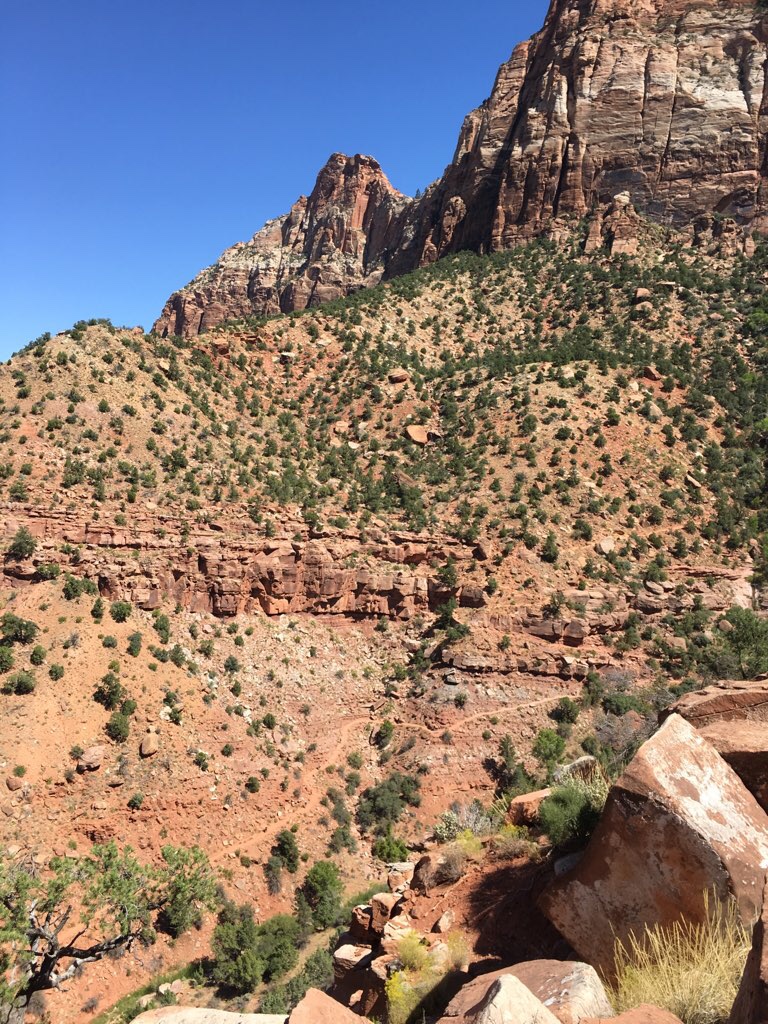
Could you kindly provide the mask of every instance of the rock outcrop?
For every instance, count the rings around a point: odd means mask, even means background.
[[[670,716],[653,738],[646,742],[610,792],[602,818],[580,863],[567,875],[553,883],[541,896],[541,908],[581,957],[610,976],[613,966],[615,939],[626,943],[631,933],[641,935],[646,926],[670,923],[681,918],[694,922],[705,921],[704,892],[722,901],[734,896],[743,922],[751,928],[761,911],[764,876],[768,863],[768,818],[735,773],[691,725],[679,716]]]
[[[768,723],[768,680],[758,680],[756,681],[721,681],[704,688],[687,693],[662,713],[662,719],[672,714],[678,714],[698,728],[720,722],[749,721]]]
[[[202,526],[186,533],[183,521],[171,516],[135,517],[130,529],[99,526],[68,512],[50,513],[32,508],[14,510],[5,521],[2,532],[12,533],[25,524],[39,541],[39,560],[45,561],[47,548],[65,543],[83,546],[71,571],[96,583],[103,598],[126,599],[145,610],[153,610],[169,599],[192,611],[228,616],[260,610],[269,615],[304,612],[353,616],[388,616],[407,619],[416,613],[437,606],[451,596],[437,579],[429,575],[429,562],[447,546],[443,541],[412,535],[381,536],[361,546],[358,536],[293,540],[297,531],[287,522],[284,536],[271,539],[256,535],[248,518]],[[3,567],[6,581],[16,586],[26,586],[38,580],[34,563],[24,563],[28,570],[20,575],[18,563],[6,562]],[[413,571],[393,570],[392,562],[413,567]],[[369,564],[349,565],[350,555]],[[455,555],[462,557],[460,545],[455,545]]]
[[[483,1003],[472,1018],[472,1024],[505,1024],[509,1021],[514,1021],[518,1024],[558,1024],[558,1020],[551,1012],[525,985],[512,975],[508,974],[500,977],[492,984]]]
[[[319,990],[311,988],[290,1014],[271,1014],[243,1013],[205,1008],[195,1008],[175,1006],[164,1007],[147,1011],[136,1018],[136,1024],[368,1024],[366,1019],[354,1013],[345,1006]]]
[[[592,216],[585,247],[589,253],[606,245],[613,254],[632,253],[642,227],[639,214],[710,242],[719,230],[712,218],[732,218],[731,244],[744,244],[744,229],[762,228],[765,215],[764,159],[766,147],[765,16],[751,0],[696,0],[553,0],[541,31],[517,47],[498,73],[490,98],[465,118],[452,163],[422,197],[411,200],[394,190],[372,157],[333,155],[320,173],[310,197],[301,197],[287,215],[267,223],[248,243],[238,243],[169,300],[153,328],[162,334],[196,335],[228,319],[306,308],[463,250],[495,252],[542,233],[557,238],[575,219]]]
[[[603,986],[595,970],[587,964],[571,961],[537,960],[522,963],[478,977],[466,983],[449,1003],[439,1024],[473,1024],[495,984],[504,977],[513,977],[531,992],[561,1024],[578,1024],[588,1018],[611,1018],[613,1011]]]
[[[304,997],[291,1013],[288,1019],[290,1024],[367,1024],[366,1020],[318,989],[310,988]]]
[[[370,157],[333,154],[321,171],[310,197],[300,197],[286,216],[268,222],[248,243],[241,242],[226,251],[219,260],[169,299],[153,329],[164,334],[194,335],[208,330],[225,320],[305,308],[346,294],[362,286],[376,284],[383,274],[385,251],[395,243],[394,222],[409,201],[392,187],[377,162]]]
[[[768,727],[764,722],[733,721],[715,723],[702,727],[700,733],[709,742],[736,772],[764,810],[768,813]]]

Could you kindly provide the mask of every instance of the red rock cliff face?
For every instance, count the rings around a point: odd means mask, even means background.
[[[249,242],[236,244],[180,291],[171,296],[153,329],[163,334],[199,335],[225,320],[257,314],[270,314],[305,308],[344,295],[357,288],[379,282],[383,272],[382,254],[392,242],[392,227],[398,215],[410,201],[392,187],[376,161],[369,157],[334,154],[322,169],[310,197],[300,197],[287,215],[267,223]]]
[[[154,329],[166,333],[196,334],[230,317],[303,308],[372,284],[459,250],[495,251],[550,230],[554,221],[583,216],[610,203],[617,194],[628,193],[635,208],[649,218],[678,227],[718,213],[745,225],[762,227],[765,207],[767,18],[747,0],[553,0],[542,31],[518,46],[499,72],[490,98],[464,120],[454,159],[442,178],[418,201],[397,194],[372,158],[333,156],[322,171],[310,199],[300,199],[287,216],[266,225],[249,243],[240,243],[168,301]]]

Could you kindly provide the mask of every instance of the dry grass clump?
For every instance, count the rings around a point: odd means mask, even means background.
[[[438,1015],[456,989],[452,983],[467,967],[469,956],[469,948],[463,934],[455,931],[431,950],[422,936],[412,931],[401,938],[397,945],[401,969],[394,971],[385,982],[388,1024],[407,1024],[411,1020],[423,1020],[425,1016]]]
[[[424,970],[429,961],[429,949],[423,941],[421,936],[412,930],[400,940],[397,946],[399,959],[406,970],[414,972]]]
[[[492,845],[493,854],[500,860],[511,860],[525,857],[531,860],[538,860],[541,856],[541,850],[537,843],[531,840],[529,831],[526,827],[507,824],[493,837]]]
[[[686,1024],[723,1024],[727,1021],[740,984],[751,942],[750,936],[739,920],[738,911],[733,900],[726,904],[706,898],[706,921],[701,924],[680,921],[670,926],[647,928],[641,938],[631,937],[627,947],[618,941],[616,949],[616,979],[611,994],[615,1009],[619,1012],[647,1003],[661,1007],[676,1015]]]

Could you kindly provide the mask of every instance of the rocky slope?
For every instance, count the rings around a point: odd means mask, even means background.
[[[471,821],[476,798],[488,808],[503,788],[500,752],[508,739],[527,791],[546,787],[551,761],[595,753],[616,770],[677,694],[717,678],[752,677],[768,666],[744,641],[745,630],[761,637],[762,620],[738,614],[765,611],[766,247],[745,256],[738,223],[730,218],[691,239],[643,219],[629,202],[619,202],[556,244],[541,238],[496,255],[459,254],[300,315],[169,339],[96,321],[33,344],[0,369],[0,616],[12,639],[1,644],[0,841],[13,863],[46,863],[51,853],[86,852],[93,841],[121,836],[151,861],[166,839],[205,847],[228,894],[256,905],[259,920],[291,907],[293,883],[272,894],[263,870],[279,830],[293,825],[307,861],[332,855],[352,892],[381,877],[370,829],[360,817],[361,793],[399,773],[418,779],[420,805],[403,807],[392,827],[410,850],[421,851],[439,817],[455,800]],[[529,894],[544,880],[490,861],[438,906],[430,895],[414,907],[428,928],[454,909],[477,956],[509,960],[562,954]],[[92,999],[117,998],[169,965],[205,955],[211,923],[174,947],[163,938],[147,958],[97,964],[50,1005],[61,1024],[84,1024]],[[730,745],[705,734],[763,804],[766,756],[751,718]],[[17,618],[35,624],[34,641],[16,640]],[[730,686],[723,707],[746,707],[743,692]],[[526,822],[543,798],[525,793]]]
[[[648,0],[630,5],[624,0],[553,0],[542,31],[517,47],[498,73],[490,98],[465,118],[452,164],[423,197],[411,200],[396,192],[371,157],[334,155],[324,167],[309,198],[301,197],[287,215],[268,223],[247,243],[238,243],[167,302],[153,329],[162,334],[196,335],[228,319],[307,308],[462,250],[488,252],[506,249],[525,238],[561,230],[562,225],[609,206],[617,195],[628,196],[635,208],[650,219],[695,231],[713,217],[730,216],[747,234],[764,226],[765,100],[766,27],[764,14],[749,0]]]

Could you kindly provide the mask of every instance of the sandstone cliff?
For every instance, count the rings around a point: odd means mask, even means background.
[[[301,197],[286,216],[267,223],[248,243],[238,243],[167,302],[154,328],[159,333],[195,335],[228,319],[305,308],[411,270],[453,251],[496,251],[608,206],[616,195],[627,193],[638,212],[662,224],[685,227],[715,216],[732,218],[750,230],[761,227],[765,209],[766,89],[766,19],[749,0],[638,0],[553,0],[543,28],[530,40],[519,45],[498,73],[490,98],[465,118],[453,160],[440,180],[415,201],[394,191],[375,159],[334,154],[322,170],[310,198]]]
[[[409,200],[393,188],[376,161],[369,157],[333,154],[322,169],[310,197],[300,197],[286,216],[268,222],[248,243],[238,243],[226,251],[221,258],[168,300],[154,329],[163,334],[198,335],[225,320],[257,314],[271,314],[305,308],[344,295],[364,285],[377,284],[384,269],[383,255],[397,236],[392,227]]]

